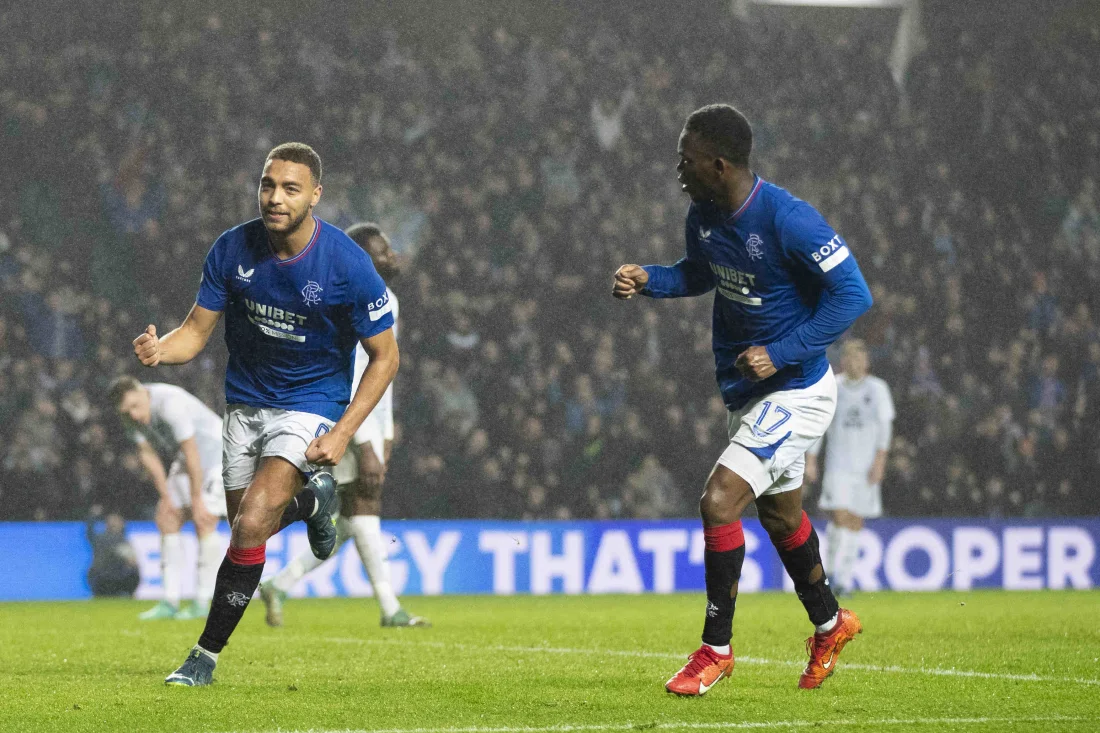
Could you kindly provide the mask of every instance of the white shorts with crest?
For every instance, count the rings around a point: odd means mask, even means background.
[[[749,483],[756,497],[794,490],[802,485],[806,452],[825,432],[832,420],[836,408],[837,390],[834,372],[830,368],[821,379],[809,387],[774,392],[752,400],[740,409],[729,413],[728,424],[730,444],[717,461],[743,478]]]
[[[225,491],[245,489],[252,480],[262,458],[275,456],[285,459],[305,475],[322,468],[306,461],[305,452],[312,440],[329,431],[335,422],[315,414],[275,408],[259,408],[235,404],[227,406],[223,422],[223,479]]]

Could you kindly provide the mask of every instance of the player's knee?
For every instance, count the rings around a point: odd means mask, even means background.
[[[163,534],[173,534],[179,532],[182,528],[182,522],[176,514],[167,508],[160,508],[155,515],[156,525],[159,532]]]
[[[802,519],[802,512],[800,508],[796,511],[787,511],[770,507],[766,508],[758,503],[759,518],[762,526],[774,542],[788,537],[795,533],[800,528]]]
[[[371,495],[363,493],[355,496],[351,503],[351,515],[380,515],[381,511],[381,501],[380,492],[376,495]]]
[[[372,502],[376,503],[380,502],[382,493],[382,478],[375,474],[361,474],[358,489],[356,493],[356,500],[364,502]]]
[[[273,514],[267,507],[242,505],[239,510],[234,520],[232,530],[234,543],[242,547],[252,547],[265,542],[277,526],[278,514]],[[272,516],[276,517],[273,523]]]
[[[195,524],[196,534],[200,539],[210,534],[216,529],[217,523],[217,517],[213,517],[211,520],[196,521]]]
[[[718,526],[738,521],[752,491],[744,481],[727,471],[737,481],[724,480],[713,473],[700,500],[700,513],[705,524],[709,526]]]

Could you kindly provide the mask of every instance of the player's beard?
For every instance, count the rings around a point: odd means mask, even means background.
[[[311,212],[311,208],[307,207],[301,214],[300,216],[294,219],[287,231],[288,235],[292,233],[297,232]]]
[[[292,219],[289,219],[286,229],[279,231],[273,231],[268,226],[269,232],[280,237],[286,237],[296,233],[311,212],[311,207],[306,207],[300,215]]]

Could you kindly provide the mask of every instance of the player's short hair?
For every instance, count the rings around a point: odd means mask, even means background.
[[[272,149],[267,156],[266,161],[279,160],[301,164],[309,167],[313,183],[315,186],[320,184],[322,175],[322,165],[320,157],[312,147],[307,144],[298,142],[287,142],[279,145]]]
[[[124,375],[115,379],[109,387],[108,392],[109,403],[116,408],[121,404],[124,398],[128,393],[142,388],[141,382],[132,376]]]
[[[365,250],[369,239],[373,237],[381,237],[386,238],[385,234],[379,225],[373,222],[355,223],[344,231],[355,243]]]
[[[752,147],[753,138],[751,125],[745,116],[730,104],[710,104],[696,110],[688,116],[684,129],[696,135],[704,142],[713,148],[717,155],[738,166],[748,166]]]
[[[845,340],[842,347],[842,351],[846,352],[849,351],[858,351],[867,352],[868,349],[864,340],[857,338],[852,338]]]

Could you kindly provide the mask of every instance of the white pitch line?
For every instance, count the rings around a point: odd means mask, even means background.
[[[351,729],[325,731],[313,729],[306,731],[285,731],[281,729],[267,733],[577,733],[594,731],[669,730],[713,730],[718,729],[731,730],[782,729],[814,727],[820,728],[882,727],[893,726],[943,726],[966,725],[1100,722],[1099,717],[1040,716],[1036,717],[961,717],[854,720],[849,719],[812,721],[806,720],[726,722],[693,722],[683,721],[669,722],[647,721],[605,724],[561,724],[549,726],[488,726],[424,728]]]
[[[687,655],[664,652],[652,652],[629,650],[586,649],[532,646],[476,645],[461,643],[380,639],[363,639],[339,637],[322,637],[322,641],[340,644],[402,644],[477,651],[517,653],[535,653],[569,655],[599,655],[634,658],[685,659]],[[909,674],[1030,682],[1067,683],[1094,686],[1100,686],[1100,679],[1072,677],[1041,676],[1037,674],[999,673],[932,667],[905,667],[893,665],[879,665],[855,663],[844,663],[842,667],[849,670],[880,673]],[[803,667],[806,662],[768,659],[749,656],[737,656],[736,663],[769,666]]]

